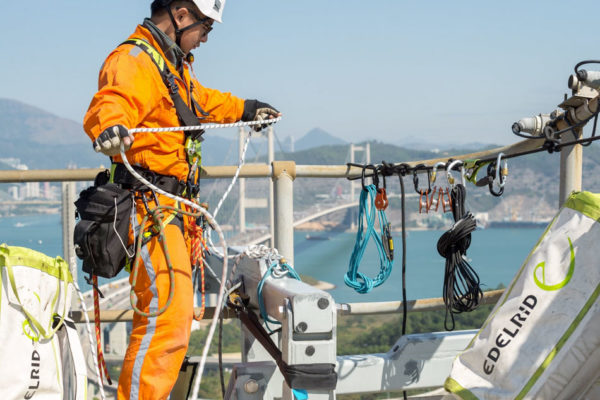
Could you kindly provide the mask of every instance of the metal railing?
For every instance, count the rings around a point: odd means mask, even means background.
[[[245,178],[272,178],[274,185],[275,225],[274,245],[293,265],[294,253],[293,218],[293,183],[296,178],[347,178],[360,177],[362,172],[361,168],[344,165],[297,165],[292,161],[274,161],[271,165],[263,164],[247,164],[242,166],[239,176]],[[73,266],[75,262],[72,239],[72,233],[74,225],[74,187],[64,182],[91,181],[103,168],[98,169],[40,170],[17,170],[0,171],[0,183],[45,181],[50,182],[63,182],[63,197],[62,206],[64,258]],[[581,190],[582,156],[581,145],[562,148],[561,155],[559,207],[572,191]],[[541,148],[542,141],[536,140],[525,140],[514,144],[478,152],[451,156],[453,159],[466,160],[480,159],[494,157],[501,153],[508,156]],[[361,314],[396,313],[401,309],[401,302],[386,302],[384,303],[361,303],[340,305],[338,315]],[[202,170],[201,179],[232,178],[236,172],[237,166],[204,166]],[[129,310],[114,310],[101,312],[101,320],[105,322],[124,321],[131,320],[133,313]],[[443,309],[444,305],[442,299],[426,299],[412,302],[410,310],[434,310]],[[432,166],[439,162],[446,162],[448,157],[406,162],[410,167],[418,165]],[[486,293],[486,301],[491,302],[500,297],[501,291]],[[73,312],[74,319],[78,321],[83,318],[83,312]],[[210,318],[215,311],[208,309],[205,318]],[[415,306],[428,305],[422,309]]]

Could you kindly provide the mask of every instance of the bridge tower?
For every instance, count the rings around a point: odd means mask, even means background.
[[[362,163],[366,164],[370,164],[371,160],[370,153],[370,143],[367,142],[362,146],[350,144],[350,162],[353,163],[357,162],[356,159],[356,153],[362,152]],[[360,180],[353,180],[349,182],[351,183],[350,198],[351,202],[354,202],[358,200],[356,194],[356,189],[361,190],[362,188]]]
[[[269,179],[269,198],[246,198],[246,178],[239,178],[239,232],[246,232],[246,208],[269,208],[270,222],[271,244],[273,243],[274,233],[273,183]],[[267,137],[268,148],[267,157],[268,166],[274,161],[274,131],[271,125],[267,129],[260,132],[252,132],[253,137]],[[249,133],[242,127],[239,128],[239,157],[241,158],[245,142]]]

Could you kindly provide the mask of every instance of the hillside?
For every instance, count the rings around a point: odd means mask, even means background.
[[[3,142],[3,150],[0,159],[17,158],[31,169],[65,168],[74,164],[79,167],[95,167],[108,164],[107,158],[94,152],[79,123],[55,116],[37,108],[12,100],[0,99],[0,138]],[[486,188],[469,187],[468,197],[472,211],[489,211],[495,218],[510,217],[516,214],[526,217],[546,218],[554,213],[557,205],[560,154],[539,153],[509,160],[509,175],[504,196],[497,198],[490,196]],[[314,146],[293,152],[276,152],[276,160],[294,160],[297,164],[316,165],[344,164],[350,161],[348,144],[316,127],[296,142],[301,149],[313,142]],[[301,211],[315,205],[315,199],[327,202],[334,201],[337,192],[349,197],[349,185],[345,179],[302,179],[295,182],[295,211]],[[417,150],[376,141],[370,141],[371,162],[402,162],[422,159],[441,158],[472,152],[472,147],[439,151]],[[203,165],[237,165],[237,140],[206,134],[203,146]],[[584,174],[583,185],[586,190],[600,191],[600,151],[597,144],[584,148]],[[212,204],[216,204],[228,181],[202,181],[202,189],[207,200]],[[267,158],[263,155],[264,139],[252,139],[246,162],[265,162]],[[264,195],[268,180],[254,180],[247,187],[249,197],[260,197]],[[223,207],[223,213],[230,216],[231,223],[235,223],[236,213],[235,208],[237,192],[235,190]],[[248,210],[248,223],[265,223],[264,210]],[[395,194],[399,192],[398,179],[388,182],[388,191]],[[405,184],[408,194],[414,194],[412,177],[406,177]],[[418,199],[408,201],[407,208],[418,213]],[[0,169],[7,169],[11,167],[0,161]],[[427,183],[422,177],[420,188]],[[445,180],[440,173],[442,186]],[[0,192],[7,188],[0,185]],[[394,198],[390,204],[396,206]],[[362,157],[357,155],[358,163]]]
[[[314,128],[294,142],[294,148],[295,152],[306,150],[312,148],[324,146],[335,145],[346,145],[349,143],[332,135],[324,130],[320,128]]]
[[[89,139],[83,131],[81,124],[70,120],[58,117],[43,110],[14,100],[0,98],[0,140],[2,140],[2,158],[18,158],[31,169],[46,169],[65,168],[70,165],[75,165],[79,167],[96,167],[103,163],[107,163],[105,157],[97,154],[93,151]]]

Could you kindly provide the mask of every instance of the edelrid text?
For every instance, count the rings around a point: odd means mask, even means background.
[[[501,355],[501,349],[505,348],[511,343],[513,338],[517,335],[537,303],[537,299],[534,295],[529,295],[522,301],[522,305],[519,306],[519,310],[509,321],[513,324],[503,328],[502,331],[496,336],[495,343],[496,346],[489,351],[486,358],[483,363],[483,370],[488,376],[492,373],[495,367],[495,363],[498,361]]]
[[[39,388],[40,382],[40,359],[41,361],[40,355],[35,349],[31,356],[31,370],[30,374],[31,384],[28,388],[29,389],[25,394],[24,399],[32,399],[36,392],[34,391]]]

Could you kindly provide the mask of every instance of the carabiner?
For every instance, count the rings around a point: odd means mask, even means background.
[[[504,161],[504,165],[501,167],[502,156],[505,154],[499,152],[496,163],[496,168],[495,181],[499,181],[498,182],[499,187],[503,188],[506,182],[506,177],[508,174],[508,168],[507,163],[508,162]]]
[[[460,171],[461,179],[461,184],[466,187],[465,183],[464,168],[464,163],[460,160],[455,160],[453,161],[447,165],[446,172],[447,176],[447,180],[449,184],[452,189],[455,185],[455,180],[451,173],[451,172],[455,165],[459,164],[460,162],[461,167],[459,173]]]
[[[501,164],[503,153],[499,153],[495,164],[490,164],[488,167],[488,172],[489,182],[488,186],[491,194],[497,197],[499,197],[503,194],[504,190],[504,186],[506,182],[506,177],[508,174],[508,168],[506,160],[503,166]],[[499,188],[497,192],[494,188],[494,183],[498,183],[497,184]]]
[[[433,208],[435,207],[436,212],[439,206],[439,199],[438,190],[437,186],[434,186],[432,190],[431,194],[429,198],[427,208],[427,212],[428,212]]]
[[[440,194],[442,197],[443,212],[445,213],[451,211],[452,211],[452,200],[450,195],[450,191],[447,187],[445,191],[445,193],[441,187],[440,189]]]
[[[429,206],[428,195],[430,193],[423,190],[421,190],[419,194],[419,213],[423,213],[423,208],[425,208],[426,212],[427,214],[429,210]]]
[[[417,170],[421,167],[424,167],[424,164],[420,164],[413,167],[413,181],[415,192],[419,194],[424,190],[420,189],[419,188],[419,179],[417,174]],[[425,191],[427,195],[431,192],[430,172],[428,171],[427,170],[428,178],[428,189]]]
[[[433,185],[435,184],[437,177],[437,171],[438,167],[443,166],[446,164],[443,162],[438,162],[432,167],[432,171],[430,177],[430,184]]]
[[[363,166],[361,178],[361,182],[363,190],[367,191],[369,189],[367,189],[365,184],[365,180],[367,177],[365,173],[366,170],[369,169],[373,170],[373,175],[371,175],[372,181],[374,186],[378,189],[379,187],[379,180],[376,167],[372,164],[368,164]]]

